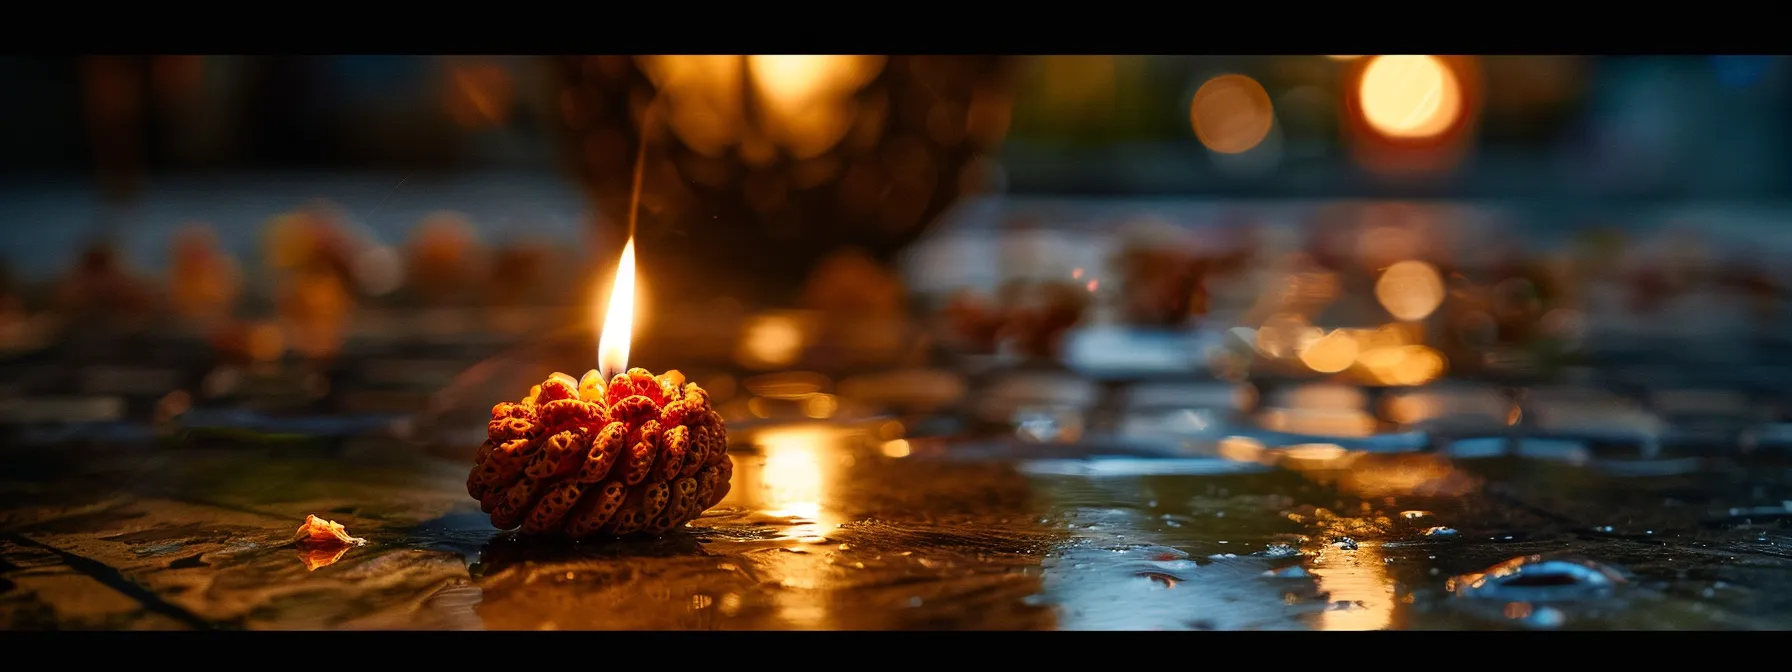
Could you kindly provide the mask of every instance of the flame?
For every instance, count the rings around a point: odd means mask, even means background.
[[[635,259],[634,242],[631,236],[623,250],[602,324],[598,350],[600,372],[606,380],[626,371],[627,367],[632,333],[635,291]]]

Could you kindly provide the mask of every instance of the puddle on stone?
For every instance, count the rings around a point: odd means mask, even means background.
[[[1477,572],[1454,577],[1446,584],[1446,588],[1460,598],[1520,602],[1575,601],[1609,597],[1616,588],[1629,582],[1626,573],[1620,568],[1584,558],[1531,555],[1514,558]]]

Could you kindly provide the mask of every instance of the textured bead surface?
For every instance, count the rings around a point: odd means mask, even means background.
[[[595,370],[578,379],[555,372],[520,402],[502,402],[492,407],[487,439],[479,448],[466,487],[500,529],[520,528],[522,534],[582,538],[639,533],[661,534],[685,524],[721,501],[729,491],[733,466],[726,452],[726,429],[701,388],[673,370],[658,376],[636,367],[604,383]]]

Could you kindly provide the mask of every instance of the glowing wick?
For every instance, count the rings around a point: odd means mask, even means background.
[[[599,370],[606,381],[627,370],[633,320],[635,285],[635,265],[634,242],[631,236],[624,248],[612,287],[607,310],[602,323],[598,350]]]

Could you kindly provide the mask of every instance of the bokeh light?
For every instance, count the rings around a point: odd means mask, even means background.
[[[1378,133],[1393,138],[1413,139],[1435,137],[1448,131],[1463,114],[1461,83],[1447,64],[1435,56],[1420,55],[1416,56],[1376,56],[1365,65],[1358,89],[1359,106],[1365,122]]]
[[[1395,318],[1407,321],[1415,321],[1425,319],[1440,306],[1445,296],[1445,287],[1437,270],[1428,263],[1408,260],[1396,263],[1388,267],[1377,281],[1374,292],[1379,302]]]
[[[1203,84],[1193,96],[1190,113],[1194,131],[1202,143],[1212,151],[1229,154],[1246,152],[1260,144],[1271,131],[1274,121],[1273,103],[1263,86],[1253,79],[1244,75],[1229,74],[1216,77]]]
[[[740,362],[754,368],[777,368],[791,365],[801,356],[806,340],[804,331],[796,319],[786,315],[771,314],[756,316],[745,326],[737,357]]]
[[[1401,346],[1379,348],[1361,353],[1357,359],[1357,363],[1370,382],[1383,385],[1402,386],[1420,386],[1435,380],[1447,372],[1447,361],[1443,354],[1434,349],[1421,345]]]
[[[1343,330],[1336,330],[1313,342],[1300,352],[1300,361],[1316,372],[1323,373],[1335,373],[1347,369],[1355,362],[1358,352],[1357,342],[1350,333]]]

